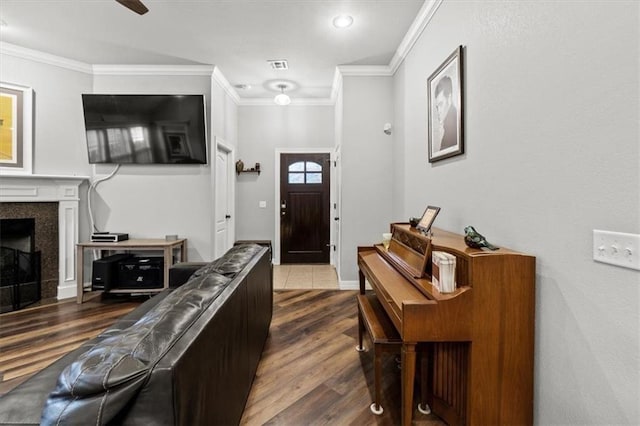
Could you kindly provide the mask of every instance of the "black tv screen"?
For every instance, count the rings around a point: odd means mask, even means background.
[[[206,145],[205,108],[204,95],[134,95],[112,94],[83,94],[82,97],[88,154],[90,164],[110,163],[118,164],[207,164]]]

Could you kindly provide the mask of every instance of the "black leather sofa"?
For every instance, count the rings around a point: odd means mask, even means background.
[[[98,336],[41,371],[5,395],[0,400],[0,424],[185,425],[230,425],[239,424],[268,333],[273,309],[273,286],[270,248],[253,244],[243,244],[235,246],[219,259],[204,265],[179,265],[172,279],[183,281],[179,287],[166,290],[147,301]]]

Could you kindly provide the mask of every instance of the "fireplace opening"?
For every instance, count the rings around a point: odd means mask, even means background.
[[[35,250],[35,218],[19,218],[17,219],[0,219],[0,313],[14,311],[30,305],[41,299],[41,252]]]

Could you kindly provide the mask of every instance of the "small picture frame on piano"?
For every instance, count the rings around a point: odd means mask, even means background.
[[[440,210],[440,207],[428,206],[422,216],[416,228],[424,234],[428,234],[435,219],[437,215]]]

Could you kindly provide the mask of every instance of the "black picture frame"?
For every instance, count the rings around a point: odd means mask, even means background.
[[[421,218],[416,227],[420,231],[426,234],[430,231],[432,225],[436,217],[440,210],[440,207],[432,206],[427,206]]]
[[[464,107],[463,74],[463,45],[456,48],[447,58],[428,78],[427,87],[428,111],[427,109],[428,158],[431,163],[459,155],[464,153],[463,115]]]

